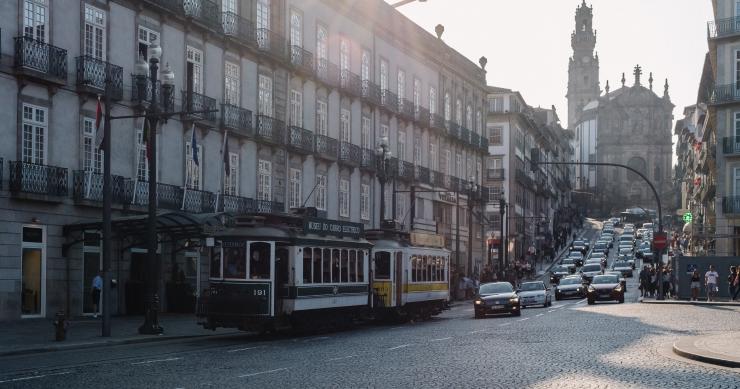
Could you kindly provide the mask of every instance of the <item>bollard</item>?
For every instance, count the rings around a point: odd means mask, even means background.
[[[55,328],[55,341],[64,341],[66,338],[66,333],[69,325],[64,312],[60,311],[56,313],[55,318],[53,324]]]

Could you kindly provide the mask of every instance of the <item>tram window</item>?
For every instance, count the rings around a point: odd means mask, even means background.
[[[271,248],[269,243],[262,242],[250,243],[250,279],[270,279],[270,266]]]
[[[357,251],[355,250],[350,250],[349,255],[349,282],[357,282]]]
[[[348,250],[344,249],[342,250],[341,251],[341,275],[340,282],[349,282],[348,275],[349,266],[348,264],[349,258],[348,254]]]
[[[433,272],[432,268],[434,259],[435,258],[431,256],[427,258],[426,263],[426,271],[427,277],[426,281],[430,282],[431,280],[432,282],[433,275],[432,277]]]
[[[322,259],[323,279],[322,283],[327,283],[331,282],[331,249],[324,249]]]
[[[245,249],[242,247],[229,247],[223,248],[224,252],[224,278],[242,279],[246,279],[246,260]]]
[[[391,280],[391,257],[390,252],[380,251],[375,253],[374,268],[374,278],[377,280]]]
[[[415,256],[411,256],[410,260],[411,274],[411,280],[412,282],[416,282],[417,280],[417,269],[416,258]]]
[[[312,283],[312,248],[303,248],[303,267],[302,271],[303,275],[303,283]]]
[[[367,254],[363,251],[358,251],[357,254],[357,282],[364,282],[364,263],[366,255]]]
[[[340,282],[340,250],[338,249],[333,249],[332,252],[332,283],[336,283]]]
[[[428,268],[429,264],[429,259],[428,255],[423,257],[422,268],[422,281],[427,282],[428,282],[430,277],[429,276]]]
[[[222,267],[221,267],[223,252],[223,248],[218,252],[212,253],[210,260],[210,278],[222,278]]]
[[[312,283],[322,283],[322,250],[318,248],[313,248],[313,255],[312,259],[313,263],[313,272]]]
[[[436,266],[436,257],[430,257],[430,262],[429,266],[430,270],[430,281],[435,282],[433,281],[437,281]]]

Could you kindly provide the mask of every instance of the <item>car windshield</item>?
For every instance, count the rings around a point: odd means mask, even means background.
[[[560,281],[560,285],[565,285],[582,284],[582,280],[579,278],[566,278]]]
[[[620,254],[627,254],[631,252],[632,250],[629,248],[620,248]]]
[[[529,282],[527,283],[522,283],[520,286],[520,291],[529,291],[544,290],[545,288],[543,283],[541,282]]]
[[[603,252],[595,252],[591,254],[590,258],[603,258],[605,256]]]
[[[579,252],[571,252],[569,255],[570,258],[582,258],[583,256],[583,254]]]
[[[561,264],[566,265],[574,264],[574,259],[572,258],[566,258],[561,261]]]
[[[556,266],[551,269],[551,272],[555,273],[560,272],[566,272],[568,271],[567,267],[563,266]]]
[[[582,269],[583,272],[590,272],[597,271],[601,271],[601,266],[597,264],[593,265],[585,265]]]
[[[480,286],[479,291],[480,294],[487,294],[506,293],[510,293],[514,291],[510,283],[490,283],[488,284],[484,284]]]
[[[609,274],[607,275],[601,275],[595,276],[592,282],[592,284],[614,284],[619,282],[618,276]]]
[[[627,267],[630,265],[625,261],[618,261],[613,264],[613,267]]]

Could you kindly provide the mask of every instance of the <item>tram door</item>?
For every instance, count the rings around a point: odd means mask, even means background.
[[[289,261],[289,251],[287,247],[282,246],[278,246],[275,251],[275,277],[274,281],[275,287],[275,316],[283,311],[283,302],[285,298],[287,298],[288,285],[290,281],[289,268],[290,270]]]
[[[395,257],[395,275],[394,273],[395,281],[395,299],[396,297],[395,306],[400,308],[402,305],[402,298],[404,286],[407,281],[404,276],[403,267],[403,252],[396,252]]]

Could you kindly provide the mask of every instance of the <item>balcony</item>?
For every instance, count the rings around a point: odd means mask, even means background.
[[[222,13],[219,4],[210,0],[182,0],[182,7],[185,17],[190,19],[212,30],[220,32],[222,27],[221,19]]]
[[[456,192],[460,192],[463,188],[461,179],[457,177],[447,175],[446,178],[447,183],[446,187],[450,190]]]
[[[430,113],[430,128],[437,131],[441,133],[445,132],[446,129],[445,122],[444,118],[442,116],[435,113]]]
[[[726,155],[736,155],[740,156],[740,137],[724,137],[722,142],[723,146],[723,153]]]
[[[390,114],[394,114],[398,112],[398,98],[396,94],[389,90],[385,89],[381,91],[381,103],[380,107]]]
[[[257,138],[267,143],[278,145],[282,145],[285,140],[285,123],[278,119],[264,115],[256,115],[256,134]]]
[[[252,22],[232,12],[224,12],[221,17],[222,17],[221,23],[224,35],[233,39],[243,45],[250,47],[255,47],[256,43],[255,39],[254,26]]]
[[[727,196],[722,198],[722,210],[724,214],[732,215],[736,215],[740,214],[740,196]]]
[[[436,171],[432,170],[430,173],[430,179],[431,185],[438,187],[445,187],[445,177],[443,173]]]
[[[286,42],[284,37],[266,28],[255,29],[255,37],[257,49],[267,54],[274,59],[280,61],[285,60],[286,54]]]
[[[76,58],[77,64],[76,73],[78,90],[84,93],[90,93],[94,95],[105,93],[106,82],[106,78],[110,80],[110,96],[112,100],[117,101],[123,99],[123,71],[122,67],[88,56],[81,56]]]
[[[422,184],[431,185],[431,179],[430,170],[426,167],[420,166],[416,165],[418,166],[414,166],[414,180],[418,183]]]
[[[492,180],[501,180],[505,179],[505,170],[503,169],[487,169],[487,179]]]
[[[135,75],[132,75],[132,89],[131,102],[140,110],[148,107],[152,97],[152,92],[160,103],[162,98],[167,98],[163,109],[167,112],[174,112],[175,93],[170,93],[169,96],[163,96],[160,80],[156,82],[155,88],[152,88],[152,84],[148,77],[141,78]]]
[[[358,98],[362,97],[362,82],[360,76],[346,69],[342,69],[340,73],[340,90],[349,95]]]
[[[183,90],[182,95],[183,109],[190,118],[198,120],[202,120],[210,122],[216,122],[218,108],[216,99],[207,96],[199,93]],[[211,110],[214,112],[208,112],[196,113],[196,111],[206,111]]]
[[[311,131],[295,126],[290,126],[288,129],[288,147],[293,151],[299,153],[305,154],[309,154],[313,152],[314,142],[313,138],[313,134]]]
[[[708,34],[709,38],[714,39],[728,37],[736,35],[740,33],[740,17],[732,17],[708,22]]]
[[[374,83],[369,80],[362,80],[362,97],[366,102],[375,106],[379,106],[381,103],[381,91],[378,85]]]
[[[447,134],[452,138],[456,140],[460,140],[460,132],[461,128],[456,122],[449,120],[447,121],[446,122]]]
[[[169,184],[157,183],[157,208],[171,210],[181,210],[183,205],[183,187]],[[134,186],[131,204],[135,206],[144,207],[148,207],[148,199],[149,187],[148,182],[140,181],[135,181]]]
[[[481,141],[481,136],[472,130],[470,133],[470,144],[473,148],[480,149]]]
[[[411,163],[406,161],[398,160],[397,162],[396,177],[399,179],[410,182],[414,179],[414,165]]]
[[[349,142],[344,141],[340,143],[339,162],[349,166],[358,166],[361,162],[362,155],[360,147]]]
[[[710,89],[709,96],[709,105],[718,105],[731,103],[740,102],[740,89],[734,84],[727,84],[725,85],[715,85]]]
[[[480,148],[484,153],[488,153],[489,142],[488,139],[482,136],[480,138]]]
[[[193,189],[188,189],[184,191],[184,200],[181,206],[184,211],[192,213],[212,213],[216,212],[216,195],[211,192]]]
[[[67,51],[29,37],[22,36],[15,38],[15,50],[14,65],[16,74],[29,77],[59,85],[65,85],[67,81]]]
[[[318,134],[314,136],[315,144],[315,151],[318,157],[331,161],[336,161],[338,157],[338,148],[339,150],[338,140],[324,135],[318,135]]]
[[[339,67],[335,64],[323,58],[316,58],[316,65],[315,69],[316,73],[316,79],[327,87],[330,88],[338,87],[339,85],[340,74]]]
[[[459,140],[464,144],[470,144],[471,142],[471,134],[470,130],[464,127],[459,127],[459,131],[457,134]]]
[[[15,195],[39,195],[44,197],[36,199],[44,200],[61,201],[61,199],[51,199],[51,197],[66,197],[68,194],[68,169],[59,167],[18,161],[10,161],[9,164],[10,175],[9,180],[9,191]]]
[[[265,200],[255,200],[255,199],[238,196],[225,195],[223,198],[223,211],[237,215],[260,213],[277,213],[284,212],[284,203]]]
[[[420,127],[426,128],[430,128],[430,115],[429,110],[421,106],[418,106],[414,113],[414,119]]]
[[[92,203],[102,207],[103,195],[103,175],[99,173],[93,173],[89,171],[78,170],[73,172],[73,197],[76,203]],[[131,202],[132,188],[132,180],[116,175],[111,175],[111,191],[113,204],[128,204]]]
[[[235,134],[247,137],[253,137],[252,116],[252,111],[230,104],[222,103],[221,106],[221,126]]]
[[[374,150],[368,149],[362,149],[361,154],[361,159],[360,168],[370,171],[374,171],[376,168],[376,155]]]
[[[398,114],[401,119],[410,122],[415,119],[415,111],[413,103],[409,100],[404,98],[398,98]]]
[[[535,183],[533,179],[527,175],[525,171],[521,169],[516,169],[515,174],[515,178],[517,182],[526,188],[533,189],[535,189]]]
[[[305,77],[310,77],[314,75],[314,58],[312,53],[306,50],[299,46],[295,45],[290,45],[290,63],[295,72]]]

